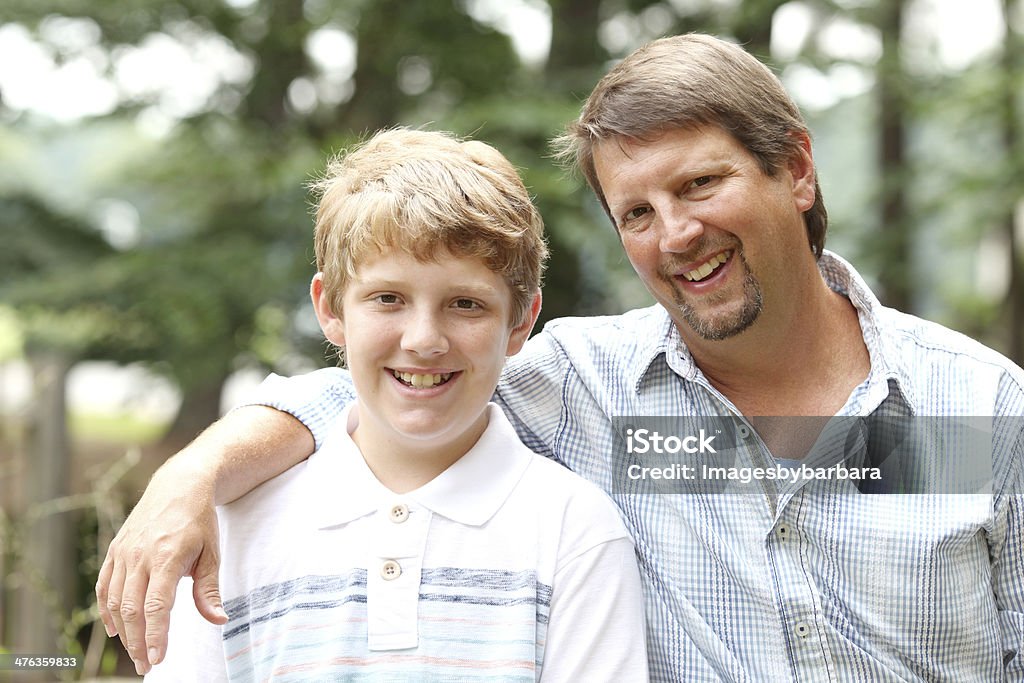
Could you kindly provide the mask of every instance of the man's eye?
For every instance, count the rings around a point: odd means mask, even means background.
[[[624,214],[624,218],[626,221],[635,220],[641,217],[647,213],[650,209],[650,207],[642,206],[641,207],[637,207],[630,210]]]
[[[694,187],[702,187],[712,182],[714,178],[714,176],[707,175],[696,178],[691,182]]]

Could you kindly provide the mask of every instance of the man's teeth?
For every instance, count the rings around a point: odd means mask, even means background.
[[[708,261],[698,268],[683,274],[686,279],[690,281],[699,281],[704,279],[720,265],[725,263],[731,254],[731,252],[727,251],[719,254]]]
[[[453,373],[431,374],[415,374],[397,371],[393,371],[393,375],[405,383],[415,388],[429,388],[448,381],[452,376]]]

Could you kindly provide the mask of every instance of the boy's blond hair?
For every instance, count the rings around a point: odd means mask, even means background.
[[[324,289],[333,314],[342,317],[342,294],[362,261],[389,248],[399,248],[422,261],[429,261],[445,248],[458,257],[478,258],[507,281],[512,294],[512,326],[525,322],[533,299],[540,286],[547,251],[541,218],[516,170],[500,152],[483,142],[458,140],[449,134],[398,128],[381,131],[367,141],[329,161],[324,177],[312,186],[318,197],[315,225],[316,268],[324,274]]]

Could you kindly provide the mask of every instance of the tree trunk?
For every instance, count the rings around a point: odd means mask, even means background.
[[[21,470],[23,498],[17,508],[15,523],[17,537],[13,562],[15,581],[10,585],[8,630],[3,639],[18,653],[65,654],[60,641],[63,624],[74,601],[71,597],[77,554],[73,531],[73,521],[70,515],[46,510],[46,503],[70,494],[70,461],[65,386],[72,361],[58,352],[30,353],[35,393],[29,418],[26,454],[27,460]],[[47,676],[26,676],[23,680],[44,680]]]
[[[598,41],[598,32],[600,21],[599,11],[600,3],[592,0],[549,0],[552,16],[552,28],[551,43],[545,73],[547,87],[561,94],[576,92],[581,96],[588,92],[593,86],[597,76],[595,71],[609,57]]]
[[[397,62],[396,52],[389,43],[392,23],[405,10],[403,0],[378,0],[374,6],[374,10],[361,13],[356,30],[356,37],[358,53],[356,67],[352,77],[354,88],[352,96],[339,110],[339,121],[347,128],[360,134],[374,131],[379,128],[393,125],[398,122],[402,96],[396,85]]]
[[[158,460],[162,461],[185,446],[209,425],[220,417],[222,392],[227,376],[213,379],[200,385],[186,390],[177,414],[168,429],[154,447],[154,451],[164,455]]]
[[[878,25],[882,36],[883,52],[878,65],[879,149],[881,219],[879,239],[881,261],[879,273],[882,300],[887,305],[909,312],[913,309],[913,283],[914,279],[912,227],[907,215],[906,184],[906,122],[907,80],[904,73],[900,51],[905,0],[882,0]]]
[[[766,61],[770,60],[770,48],[772,33],[772,18],[777,10],[789,0],[771,0],[763,2],[747,2],[741,3],[732,27],[732,31],[737,40],[752,54]]]
[[[1016,86],[1020,81],[1024,49],[1020,37],[1014,29],[1012,0],[1003,0],[1003,11],[1006,27],[1003,56],[1004,83],[1003,96],[1003,138],[1008,161],[1008,176],[1011,180],[1010,191],[1021,186],[1024,176],[1024,141],[1020,122],[1024,114],[1020,109]],[[1006,305],[1007,316],[1009,321],[1009,336],[1007,354],[1016,364],[1024,364],[1024,252],[1024,246],[1019,238],[1017,229],[1018,207],[1024,199],[1019,194],[1015,196],[1011,194],[1007,199],[1006,215],[1004,219],[1004,230],[1007,239],[1010,277]],[[1019,218],[1024,222],[1024,215]]]
[[[278,131],[287,125],[289,118],[287,102],[287,88],[295,78],[306,71],[307,63],[303,43],[308,31],[308,25],[303,16],[303,4],[301,0],[275,0],[270,4],[271,12],[270,21],[275,28],[267,31],[265,37],[254,46],[259,62],[250,91],[246,97],[247,118],[265,124],[268,131]]]

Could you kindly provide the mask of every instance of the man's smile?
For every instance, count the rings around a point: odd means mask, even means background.
[[[693,282],[698,282],[705,279],[714,272],[718,270],[721,265],[726,263],[732,254],[732,250],[726,250],[715,255],[696,268],[682,273],[682,276],[687,280]]]

